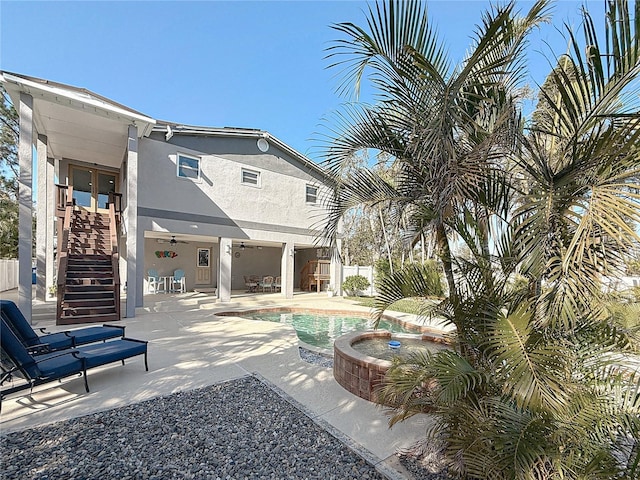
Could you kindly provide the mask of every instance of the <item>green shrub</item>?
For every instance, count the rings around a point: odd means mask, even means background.
[[[355,275],[351,276],[348,276],[343,283],[343,289],[351,295],[356,296],[360,296],[362,291],[370,286],[370,282],[363,276],[359,275]]]

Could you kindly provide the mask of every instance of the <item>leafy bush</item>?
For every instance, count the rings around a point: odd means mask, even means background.
[[[360,296],[362,291],[370,286],[370,282],[362,275],[355,275],[351,276],[348,276],[343,283],[343,289],[351,295]]]

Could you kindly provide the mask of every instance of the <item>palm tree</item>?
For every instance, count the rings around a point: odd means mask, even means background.
[[[368,10],[371,33],[350,23],[335,25],[335,29],[348,37],[330,48],[329,57],[336,60],[332,67],[341,67],[344,81],[339,88],[344,91],[352,81],[358,89],[365,71],[372,70],[371,78],[378,92],[376,105],[350,104],[337,114],[326,155],[326,165],[335,174],[336,184],[327,234],[330,240],[335,240],[338,221],[347,210],[363,204],[373,205],[390,201],[395,202],[398,222],[402,212],[412,215],[408,226],[416,231],[428,228],[435,232],[451,295],[455,295],[455,284],[450,257],[450,224],[461,212],[476,207],[468,203],[479,200],[489,175],[504,158],[505,149],[511,147],[512,131],[519,125],[512,92],[522,76],[523,67],[521,60],[527,33],[542,21],[547,0],[536,3],[525,18],[514,18],[514,2],[487,13],[477,35],[475,45],[465,62],[454,67],[446,57],[444,45],[438,41],[427,19],[425,8],[420,2],[391,1]],[[350,161],[357,152],[367,148],[386,152],[393,163],[394,178],[388,180],[370,169],[353,167]]]
[[[450,293],[437,311],[457,327],[453,350],[396,362],[389,372],[380,400],[396,409],[392,422],[429,410],[438,420],[428,433],[429,443],[440,449],[453,473],[474,478],[632,478],[640,472],[640,376],[621,359],[640,353],[637,329],[623,327],[607,308],[601,288],[601,276],[616,273],[627,250],[639,240],[634,224],[640,220],[638,175],[640,162],[639,128],[640,8],[636,7],[634,25],[625,0],[608,2],[606,41],[602,49],[591,16],[584,10],[584,45],[569,29],[570,53],[562,57],[541,89],[536,115],[524,131],[517,107],[517,87],[522,75],[522,52],[527,32],[542,21],[548,4],[539,1],[525,17],[515,18],[514,3],[486,12],[471,51],[464,62],[452,69],[430,27],[424,9],[414,2],[377,4],[369,10],[368,30],[344,23],[335,28],[348,37],[330,51],[344,69],[344,80],[359,85],[368,70],[378,94],[375,106],[350,106],[341,114],[327,151],[327,164],[336,177],[326,236],[334,239],[340,215],[355,205],[388,202],[407,217],[413,233],[434,229]],[[418,269],[406,268],[379,283],[376,315],[400,298],[429,294]],[[397,177],[387,182],[368,169],[347,168],[343,160],[364,147],[391,153]]]

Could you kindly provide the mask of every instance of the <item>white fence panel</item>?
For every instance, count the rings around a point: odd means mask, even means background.
[[[604,291],[608,293],[624,291],[632,288],[636,288],[640,287],[640,276],[624,276],[619,278],[605,277],[603,279]]]
[[[0,291],[4,291],[16,288],[18,287],[18,259],[0,259]]]
[[[370,284],[369,288],[364,290],[362,293],[367,296],[373,296],[376,294],[374,286],[374,270],[373,266],[364,266],[353,265],[349,266],[343,266],[342,269],[343,272],[342,277],[343,284],[345,280],[348,276],[360,275],[364,277],[368,280]]]

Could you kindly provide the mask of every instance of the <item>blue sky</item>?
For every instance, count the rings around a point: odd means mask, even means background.
[[[326,47],[340,36],[329,26],[342,21],[364,25],[366,1],[169,1],[37,2],[0,0],[0,69],[51,80],[85,88],[157,119],[187,124],[218,127],[231,126],[266,130],[297,150],[313,158],[317,141],[312,140],[323,119],[346,100],[336,95],[335,71],[327,70]],[[472,31],[489,2],[482,0],[427,1],[430,17],[449,46],[452,59],[461,60],[470,42]],[[558,53],[564,51],[564,44],[557,30],[565,20],[577,25],[580,2],[560,1],[555,6],[552,25],[547,25],[531,38],[532,81],[542,81],[549,67],[540,51],[549,52],[543,42],[550,42]],[[587,2],[591,11],[602,11],[604,0]],[[518,3],[523,11],[532,3],[523,1]]]

